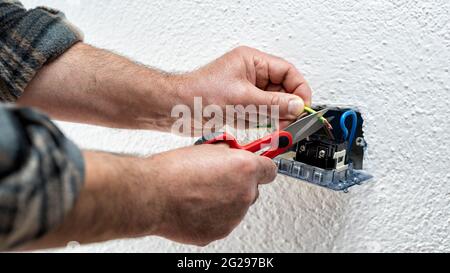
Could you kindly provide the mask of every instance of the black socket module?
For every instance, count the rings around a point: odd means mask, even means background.
[[[336,166],[336,160],[334,157],[335,153],[346,149],[345,164],[347,164],[350,160],[353,164],[353,168],[358,169],[363,169],[363,156],[366,143],[364,139],[362,127],[363,121],[361,114],[358,110],[350,108],[326,107],[330,108],[324,116],[334,128],[331,131],[332,135],[331,137],[327,134],[325,128],[319,130],[308,138],[297,143],[295,147],[296,155],[295,160],[314,166],[326,169],[334,169]],[[348,141],[344,139],[343,131],[340,125],[341,116],[348,110],[352,110],[356,113],[357,119],[355,134],[350,153],[347,152]],[[345,122],[346,128],[351,128],[352,124],[351,118],[346,118]],[[316,107],[315,110],[320,110],[325,107]]]

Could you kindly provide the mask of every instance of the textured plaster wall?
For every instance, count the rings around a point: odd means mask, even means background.
[[[110,241],[106,243],[77,247],[75,251],[130,251],[137,252],[160,251],[296,251],[450,251],[450,148],[449,102],[450,96],[450,6],[449,1],[307,1],[235,1],[62,1],[26,0],[25,5],[30,6],[45,4],[64,10],[69,19],[83,30],[88,43],[115,51],[147,64],[171,71],[190,70],[202,65],[237,45],[246,44],[286,58],[303,71],[314,90],[314,102],[357,105],[364,112],[366,120],[366,136],[369,146],[366,168],[377,177],[369,184],[351,189],[348,194],[334,192],[280,176],[275,183],[261,188],[260,201],[252,207],[244,221],[229,237],[203,248],[185,246],[157,238]],[[150,154],[191,144],[194,140],[153,132],[114,130],[89,126],[60,123],[66,133],[82,147],[112,151]]]

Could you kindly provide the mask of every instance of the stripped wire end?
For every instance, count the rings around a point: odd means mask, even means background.
[[[324,126],[325,131],[329,138],[333,140],[334,140],[334,137],[331,131],[333,128],[332,126],[326,118],[322,117],[319,117],[320,120]],[[304,108],[305,112],[309,112],[307,113],[312,114],[316,113],[316,111],[309,107],[305,106]]]
[[[333,130],[333,127],[332,126],[327,119],[325,119],[325,117],[323,122],[325,126],[328,130]]]
[[[320,120],[325,126],[328,130],[332,130],[333,129],[331,125],[326,118],[322,117],[319,118]],[[317,113],[316,111],[309,107],[305,106],[304,109],[304,111],[310,113],[308,114],[313,114]]]
[[[334,141],[335,139],[333,133],[330,131],[333,129],[331,125],[328,121],[327,119],[326,121],[327,125],[324,126],[325,131],[327,135],[330,139]]]

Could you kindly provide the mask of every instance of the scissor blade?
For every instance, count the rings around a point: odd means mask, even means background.
[[[320,119],[329,109],[324,109],[317,112],[318,113],[311,114],[296,121],[290,125],[286,129],[285,127],[284,131],[290,132],[293,137],[293,143],[296,143],[302,140],[316,132],[323,127],[323,123]]]

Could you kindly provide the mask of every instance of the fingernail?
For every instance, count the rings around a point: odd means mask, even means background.
[[[296,116],[298,116],[303,112],[304,104],[303,100],[300,98],[294,98],[296,99],[291,99],[288,104],[288,110],[289,114]]]

